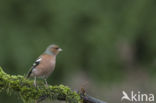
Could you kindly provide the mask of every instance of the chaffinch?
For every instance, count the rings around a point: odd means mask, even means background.
[[[30,70],[29,71],[27,75],[27,78],[32,77],[34,77],[34,84],[36,88],[36,77],[40,77],[44,79],[47,86],[48,84],[46,80],[47,78],[54,70],[55,69],[56,57],[59,52],[62,51],[61,47],[60,49],[58,45],[53,45],[55,44],[48,46],[44,53],[41,55],[39,57],[34,63]]]

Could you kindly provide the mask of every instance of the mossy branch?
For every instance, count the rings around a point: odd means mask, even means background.
[[[69,103],[102,103],[106,103],[100,100],[95,98],[88,95],[84,92],[82,93],[78,93],[74,91],[73,91],[68,87],[63,85],[53,86],[49,85],[47,88],[42,82],[38,87],[37,85],[37,89],[33,84],[33,81],[25,78],[24,76],[18,75],[10,75],[4,72],[2,68],[0,66],[0,92],[4,90],[9,91],[11,94],[12,90],[13,92],[17,92],[23,101],[24,102],[28,102],[35,101],[39,102],[47,98],[49,98],[53,100],[63,100]]]
[[[46,96],[54,100],[64,100],[70,103],[80,103],[82,101],[79,94],[74,91],[73,91],[68,87],[63,85],[55,86],[51,86],[46,87],[42,84],[36,88],[33,84],[33,81],[31,80],[26,79],[24,76],[18,75],[10,75],[4,72],[2,68],[0,66],[0,91],[5,90],[10,91],[14,90],[12,91],[18,92],[20,96],[24,102],[29,102],[33,100],[39,100],[41,97]]]

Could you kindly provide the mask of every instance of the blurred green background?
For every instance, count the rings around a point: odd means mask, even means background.
[[[7,73],[25,75],[35,60],[45,49],[50,44],[57,44],[64,50],[57,57],[57,62],[55,70],[48,80],[49,84],[55,85],[60,84],[69,85],[72,89],[77,90],[82,87],[85,88],[88,93],[93,96],[101,99],[110,103],[121,102],[122,90],[128,91],[135,90],[139,90],[145,93],[147,92],[156,93],[156,85],[155,81],[156,69],[156,15],[155,11],[156,9],[156,0],[26,0],[1,0],[0,3],[0,64]],[[15,92],[15,94],[9,95],[4,92],[0,94],[0,103],[22,103],[22,102]]]

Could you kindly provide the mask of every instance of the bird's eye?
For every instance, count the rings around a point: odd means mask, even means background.
[[[57,46],[55,49],[59,49]]]

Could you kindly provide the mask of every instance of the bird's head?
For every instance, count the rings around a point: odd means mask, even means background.
[[[53,44],[51,45],[49,45],[46,50],[45,53],[49,54],[56,55],[63,50],[57,45]]]

